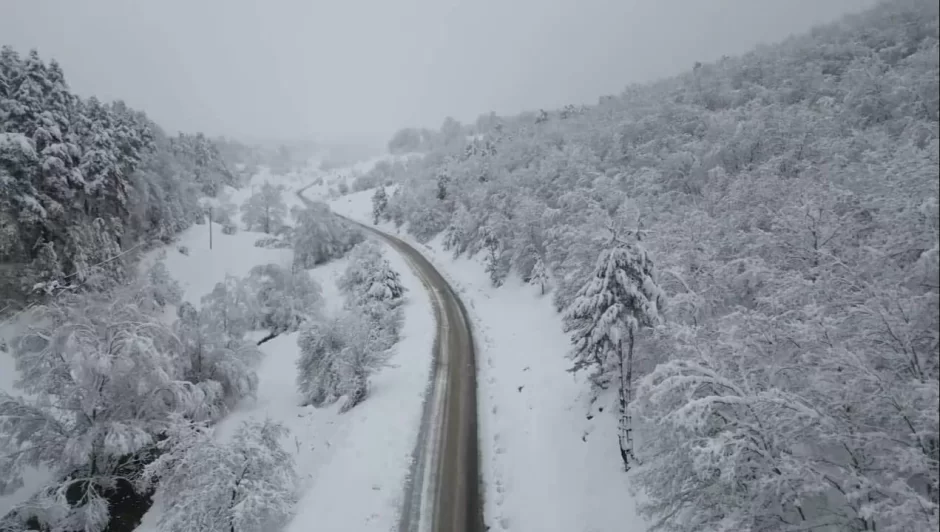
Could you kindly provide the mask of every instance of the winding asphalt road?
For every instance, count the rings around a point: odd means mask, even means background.
[[[464,305],[444,278],[422,254],[401,239],[350,219],[339,216],[390,244],[406,261],[424,285],[431,299],[438,330],[434,341],[432,369],[424,404],[422,418],[410,473],[404,489],[403,506],[398,528],[399,532],[484,532],[484,527],[480,487],[478,438],[477,433],[476,358],[471,325]],[[306,204],[310,203],[301,190],[297,194]]]

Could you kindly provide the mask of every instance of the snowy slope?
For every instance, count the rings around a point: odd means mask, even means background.
[[[450,252],[442,251],[438,238],[423,246],[387,223],[380,227],[415,244],[451,282],[472,314],[478,340],[478,365],[480,432],[485,490],[485,517],[491,531],[588,532],[642,532],[647,526],[636,514],[634,501],[630,498],[625,474],[620,470],[615,417],[602,412],[589,421],[588,387],[581,377],[567,372],[569,362],[566,356],[570,343],[548,296],[540,297],[536,287],[524,285],[518,278],[509,278],[501,289],[493,289],[481,264],[472,258],[453,259]],[[330,203],[335,212],[368,223],[371,218],[371,189],[336,199]]]
[[[296,386],[297,333],[280,336],[260,346],[266,355],[259,369],[258,400],[246,402],[218,425],[219,438],[229,437],[243,420],[269,417],[285,424],[292,431],[285,445],[296,461],[303,489],[296,519],[288,530],[354,531],[388,531],[399,514],[401,490],[408,470],[420,420],[422,403],[430,369],[434,324],[430,302],[422,284],[393,250],[387,249],[386,256],[408,289],[402,337],[390,366],[373,377],[371,395],[365,402],[341,416],[335,406],[324,408],[300,407]],[[200,299],[227,275],[242,277],[255,265],[269,263],[290,265],[293,251],[258,248],[253,245],[264,233],[242,231],[225,236],[215,224],[209,249],[209,225],[195,225],[180,235],[176,243],[150,253],[141,261],[144,267],[165,252],[165,263],[170,273],[184,289],[183,298],[198,306]],[[339,169],[327,175],[312,168],[286,176],[275,176],[263,168],[243,189],[227,189],[228,200],[239,205],[266,181],[285,186],[284,198],[289,207],[303,204],[294,193],[318,178],[328,178],[308,189],[307,197],[325,196],[330,185],[373,166],[378,158],[352,169]],[[339,309],[343,300],[335,282],[346,266],[346,260],[337,260],[309,272],[322,286],[326,308]],[[0,515],[27,498],[49,478],[45,471],[27,476],[24,488],[9,496],[0,497]],[[0,351],[0,390],[14,392],[15,369],[11,355]],[[145,532],[155,530],[161,509],[158,500],[138,529]],[[22,324],[11,321],[0,326],[0,339],[10,340]],[[173,309],[168,310],[167,319],[173,319]],[[178,250],[187,247],[187,255]]]
[[[434,328],[432,310],[423,286],[398,255],[388,248],[386,256],[408,290],[404,308],[405,324],[390,366],[373,377],[370,398],[349,412],[340,416],[337,405],[325,408],[301,407],[296,387],[297,333],[282,335],[260,346],[265,356],[258,370],[259,384],[257,400],[245,402],[218,425],[217,437],[228,438],[243,420],[271,418],[282,423],[292,431],[284,445],[296,461],[302,492],[296,516],[288,531],[388,531],[397,520],[402,486],[409,467],[420,418],[422,402],[430,368]],[[292,258],[291,250],[268,250],[253,246],[262,233],[240,232],[233,235],[214,234],[212,251],[208,249],[208,226],[196,226],[182,235],[178,244],[189,247],[188,256],[169,249],[166,267],[185,289],[184,298],[194,304],[227,274],[244,276],[254,265],[271,262],[288,265]],[[305,178],[273,176],[263,170],[246,188],[230,191],[232,202],[241,203],[266,180],[287,186],[284,196],[289,206],[301,203],[294,192],[310,183]],[[309,271],[321,285],[327,308],[338,309],[343,301],[335,282],[346,266],[346,260],[337,260]],[[143,532],[156,531],[161,508],[158,500],[137,530]],[[323,187],[312,187],[307,193],[314,198]]]

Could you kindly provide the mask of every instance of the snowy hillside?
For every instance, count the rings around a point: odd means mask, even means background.
[[[483,115],[472,125],[446,121],[438,132],[405,128],[390,141],[390,148],[422,151],[423,159],[376,170],[363,180],[398,185],[393,193],[353,201],[360,220],[389,222],[415,241],[431,245],[445,271],[479,262],[472,277],[486,296],[520,312],[491,319],[495,345],[501,326],[517,329],[506,335],[526,339],[512,352],[493,358],[494,367],[518,357],[529,341],[540,358],[524,373],[568,380],[565,368],[578,372],[581,393],[535,403],[532,434],[541,434],[540,408],[553,409],[547,420],[579,410],[590,421],[569,420],[570,433],[543,436],[559,443],[588,433],[586,445],[606,446],[588,454],[559,453],[559,465],[543,463],[495,497],[509,501],[518,481],[528,496],[546,488],[526,482],[562,470],[558,482],[580,486],[580,471],[590,470],[583,492],[596,483],[617,492],[608,501],[636,498],[637,509],[658,529],[688,532],[703,530],[932,530],[940,526],[940,321],[940,257],[940,160],[940,12],[935,1],[896,0],[747,54],[694,65],[682,75],[630,87],[597,103],[507,116]],[[559,314],[528,339],[518,298],[522,279],[552,302]],[[516,395],[517,403],[497,411],[519,408],[530,385],[505,383],[505,372],[488,383],[486,364],[480,365],[481,386],[499,385],[494,394]],[[492,436],[509,437],[489,424],[482,447],[501,459]],[[636,526],[625,516],[617,527]]]
[[[406,289],[407,297],[403,307],[403,326],[386,367],[370,378],[368,398],[350,411],[341,414],[342,400],[318,408],[307,404],[298,387],[298,359],[302,356],[298,331],[280,333],[262,344],[260,363],[252,372],[257,375],[253,396],[242,399],[214,428],[215,440],[223,444],[239,437],[238,429],[245,423],[273,421],[288,429],[280,443],[291,458],[298,477],[296,513],[286,530],[308,530],[312,522],[323,531],[370,530],[385,532],[396,522],[401,509],[401,491],[412,457],[430,365],[431,346],[435,329],[427,293],[403,259],[388,249],[384,254]],[[265,187],[280,187],[278,194],[286,207],[304,207],[296,192],[305,187],[310,198],[325,192],[348,173],[327,175],[323,185],[309,185],[323,174],[305,171],[278,177],[263,169],[240,189],[225,188],[218,197],[204,202],[220,220],[213,224],[210,249],[210,224],[196,225],[183,232],[171,246],[150,252],[141,262],[142,273],[160,260],[169,276],[180,284],[182,301],[200,305],[200,300],[228,279],[249,279],[255,266],[273,264],[290,270],[295,259],[293,249],[257,247],[256,241],[269,237],[263,233],[242,230],[251,211],[240,208],[263,194]],[[313,268],[309,274],[322,289],[323,313],[342,314],[346,296],[337,284],[351,263],[344,257]],[[46,474],[28,474],[25,486],[10,496],[0,498],[0,515],[32,495],[41,484],[52,479]],[[155,531],[168,511],[158,490],[156,503],[144,517],[138,531]],[[12,384],[15,374],[10,353],[2,352],[2,391],[14,392]],[[10,341],[26,324],[6,323],[3,337]],[[178,303],[163,310],[163,320],[173,323]],[[266,335],[261,331],[249,331],[248,338],[256,340]],[[232,234],[222,228],[234,226]]]

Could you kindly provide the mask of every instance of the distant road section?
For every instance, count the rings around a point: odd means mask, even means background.
[[[376,237],[385,241],[404,257],[426,288],[433,306],[438,330],[435,338],[431,376],[425,399],[422,419],[409,477],[404,488],[403,505],[398,532],[484,532],[483,510],[480,492],[479,454],[477,428],[476,373],[476,356],[470,322],[464,305],[444,278],[422,254],[402,240],[371,227],[343,217]],[[310,203],[300,190],[297,195],[306,203]]]

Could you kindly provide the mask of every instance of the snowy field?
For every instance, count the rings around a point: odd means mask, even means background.
[[[566,371],[571,365],[566,356],[570,344],[548,295],[540,297],[538,288],[524,284],[516,277],[510,277],[500,289],[493,288],[481,264],[476,259],[455,258],[440,246],[440,237],[422,246],[388,222],[379,227],[411,243],[434,263],[463,299],[473,320],[478,347],[478,365],[480,432],[485,493],[485,520],[491,531],[546,532],[643,532],[647,528],[628,495],[626,475],[621,472],[616,427],[613,403],[589,405],[586,382]],[[331,202],[334,212],[370,224],[372,190],[346,195]]]
[[[401,257],[386,246],[386,256],[407,289],[402,335],[388,366],[372,378],[369,398],[346,414],[338,414],[339,404],[324,408],[302,407],[296,384],[298,349],[296,333],[282,335],[260,346],[265,356],[258,370],[259,382],[257,399],[245,401],[217,426],[217,438],[229,438],[243,421],[270,419],[283,423],[291,432],[283,444],[295,459],[302,490],[295,518],[287,530],[299,532],[313,529],[326,532],[363,531],[388,532],[397,520],[401,503],[401,491],[410,463],[430,369],[434,327],[432,308],[424,288]],[[174,245],[149,253],[141,263],[147,265],[165,251],[167,268],[184,290],[183,299],[198,306],[200,298],[228,275],[243,277],[256,265],[271,263],[290,266],[293,251],[285,249],[266,249],[253,246],[263,233],[244,231],[225,236],[215,224],[209,249],[209,225],[195,225],[180,235]],[[327,174],[311,169],[286,176],[274,176],[263,170],[243,189],[225,189],[226,200],[240,206],[264,181],[285,185],[284,199],[289,207],[302,204],[295,192],[324,176],[323,184],[308,188],[307,197],[316,198],[326,194],[329,187],[355,174],[350,171],[338,171]],[[338,309],[344,302],[335,282],[348,263],[342,258],[309,271],[320,284],[327,309]],[[39,472],[27,478],[27,486],[12,495],[0,498],[0,515],[31,495],[49,476]],[[10,355],[3,351],[0,355],[0,390],[14,392],[15,369]],[[136,530],[143,532],[156,531],[161,509],[159,499]],[[14,334],[15,322],[0,329],[7,339]],[[357,172],[368,170],[377,160],[361,164]],[[188,254],[179,253],[180,246],[188,247]],[[176,309],[168,309],[169,320]]]

